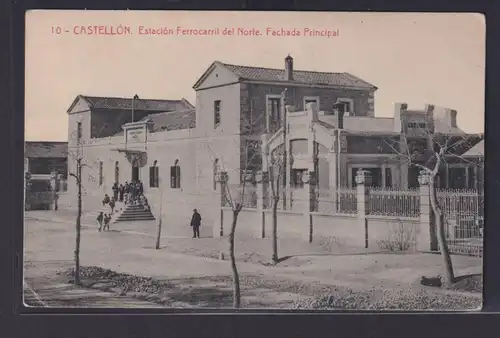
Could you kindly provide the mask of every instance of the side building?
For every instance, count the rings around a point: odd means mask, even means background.
[[[52,197],[48,192],[55,190],[62,192],[67,189],[68,144],[67,142],[49,141],[25,141],[24,169],[26,200],[31,205],[26,207],[33,209],[48,208],[51,201]],[[57,175],[59,184],[58,186],[52,186],[51,182],[55,181],[53,175]]]

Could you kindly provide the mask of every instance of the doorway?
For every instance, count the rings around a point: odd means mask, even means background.
[[[138,178],[140,177],[139,172],[139,167],[137,166],[132,166],[132,176],[131,180],[133,181],[137,181],[141,180]]]

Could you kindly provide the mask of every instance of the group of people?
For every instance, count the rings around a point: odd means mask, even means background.
[[[102,202],[103,207],[109,207],[109,210],[101,211],[98,216],[97,219],[99,226],[99,231],[103,230],[104,231],[109,230],[109,226],[113,214],[114,214],[117,201],[123,202],[126,205],[142,205],[145,210],[151,210],[148,201],[143,192],[143,185],[141,181],[132,181],[131,183],[119,184],[115,182],[112,188],[113,194],[112,198],[106,193],[103,199]]]
[[[108,206],[110,211],[100,211],[97,220],[99,227],[98,231],[109,231],[111,219],[114,212],[117,201],[123,202],[126,206],[127,204],[134,205],[142,205],[145,210],[151,210],[148,201],[143,192],[143,186],[141,181],[132,181],[131,183],[125,182],[125,185],[115,183],[112,188],[113,196],[109,197],[106,193],[102,202],[103,207]],[[190,224],[193,231],[193,238],[200,238],[201,216],[197,209],[194,209]]]
[[[127,204],[132,204],[138,201],[143,196],[143,185],[141,181],[132,181],[132,182],[123,184],[119,184],[115,182],[112,188],[113,194],[114,199]]]

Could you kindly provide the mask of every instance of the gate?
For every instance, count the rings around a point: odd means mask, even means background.
[[[483,253],[483,238],[484,216],[484,194],[475,190],[463,190],[441,189],[437,191],[437,200],[443,211],[446,242],[451,253],[458,254],[463,254],[482,257]]]

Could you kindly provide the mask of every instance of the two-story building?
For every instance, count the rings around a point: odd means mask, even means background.
[[[229,175],[229,185],[236,185],[241,182],[243,169],[260,170],[263,163],[261,143],[264,134],[265,144],[276,144],[282,131],[285,105],[291,106],[288,139],[294,164],[286,177],[290,185],[306,167],[295,153],[306,153],[313,137],[321,154],[329,154],[317,164],[317,172],[321,173],[319,181],[329,187],[351,185],[353,171],[360,166],[381,171],[376,175],[381,185],[408,184],[408,170],[400,170],[392,153],[390,162],[380,156],[389,146],[380,141],[380,136],[400,139],[403,129],[414,129],[420,121],[446,121],[444,128],[451,128],[450,132],[462,133],[455,124],[456,112],[445,110],[443,119],[428,118],[429,114],[405,109],[403,105],[397,106],[395,118],[375,118],[374,113],[374,93],[378,88],[349,73],[318,72],[295,70],[292,57],[288,56],[282,69],[275,69],[234,65],[216,61],[205,71],[193,87],[196,92],[195,107],[185,100],[154,100],[139,98],[115,98],[78,96],[68,110],[69,120],[69,173],[76,172],[76,159],[81,158],[86,165],[83,169],[84,206],[88,211],[98,207],[104,193],[111,193],[111,186],[115,183],[123,184],[132,180],[141,180],[155,215],[162,213],[167,219],[166,231],[171,234],[185,234],[193,207],[202,213],[206,233],[212,233],[210,227],[220,210],[220,201],[217,197],[216,172],[225,170]],[[342,128],[336,167],[330,163],[335,151],[334,139],[338,129]],[[321,115],[301,126],[293,123],[301,110],[305,116]],[[333,114],[334,107],[343,113],[343,127],[339,128],[337,116]],[[307,105],[314,106],[314,112],[307,113]],[[312,128],[318,130],[315,134],[304,132]],[[337,177],[336,168],[340,178],[335,181],[330,177]],[[76,184],[70,184],[71,189],[76,189]],[[70,195],[77,197],[75,190]]]

